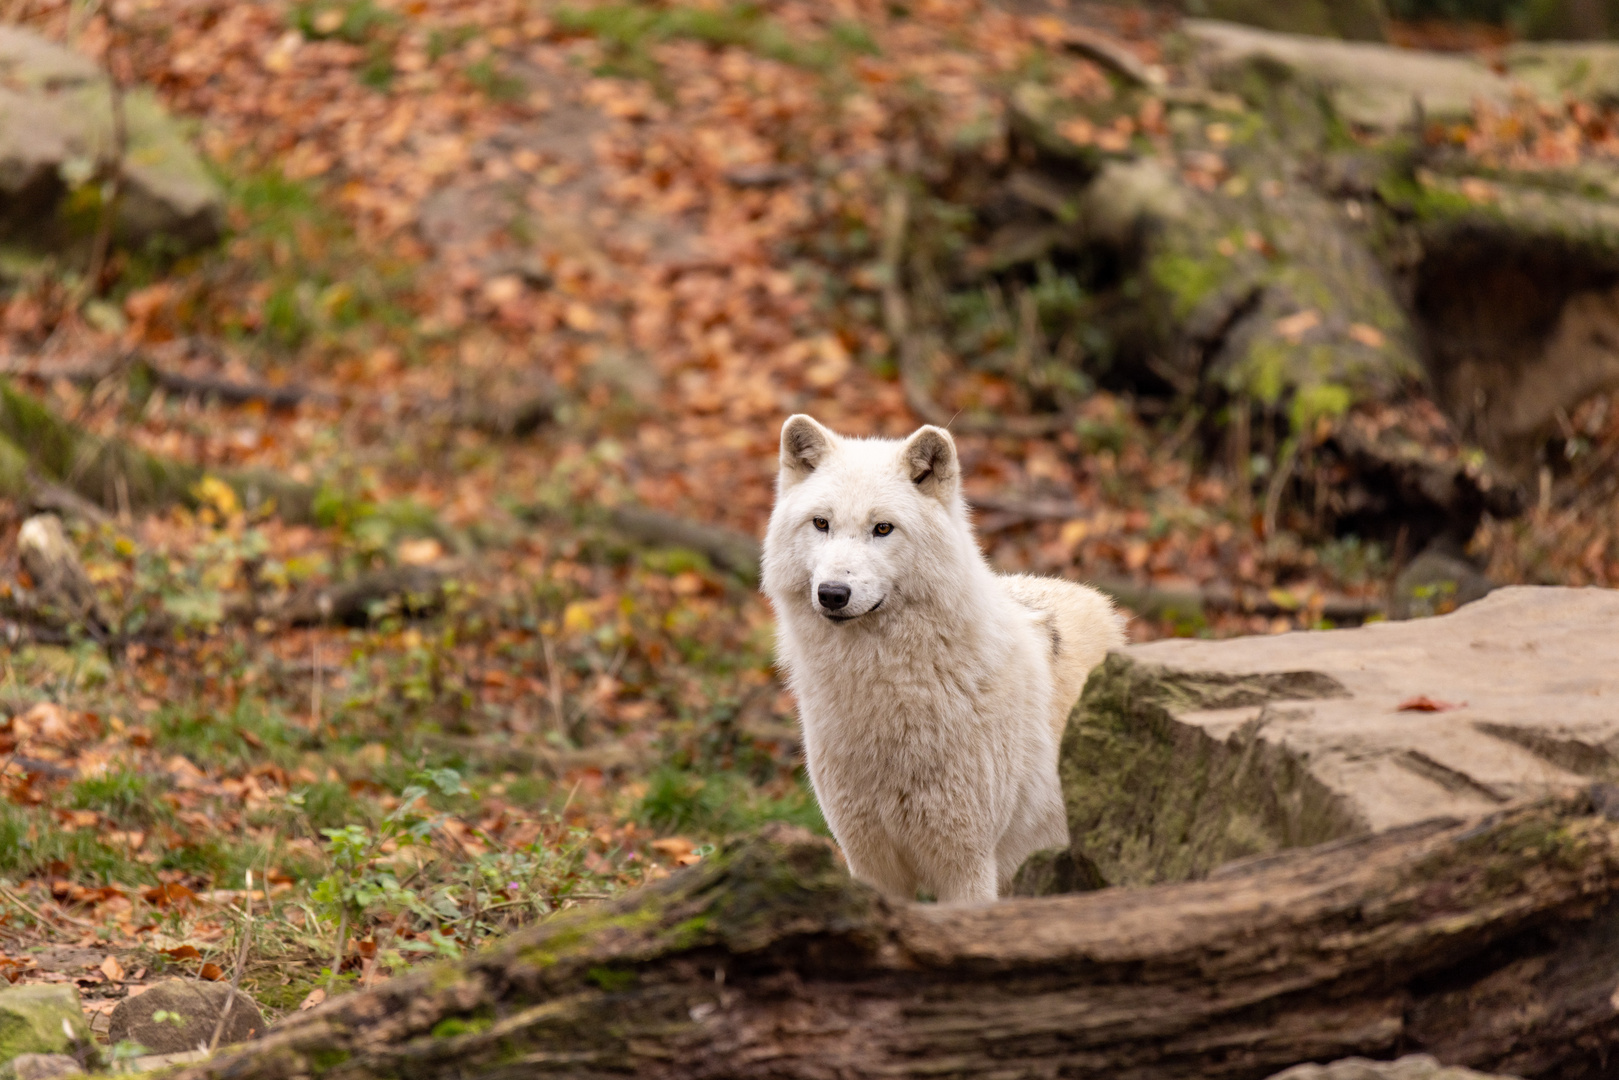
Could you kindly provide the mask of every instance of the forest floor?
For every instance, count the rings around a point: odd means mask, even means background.
[[[20,0],[12,16],[95,57],[197,123],[198,142],[229,192],[230,237],[204,254],[166,263],[120,253],[81,308],[76,268],[47,261],[26,269],[0,304],[0,344],[14,383],[91,430],[212,469],[266,468],[322,489],[312,523],[245,511],[228,487],[203,483],[199,506],[71,525],[119,645],[15,636],[0,665],[0,970],[15,981],[74,981],[99,1016],[134,988],[171,973],[234,977],[274,1014],[672,872],[729,835],[775,818],[824,829],[803,779],[791,699],[771,666],[771,614],[750,578],[689,550],[630,541],[611,527],[611,508],[637,505],[759,536],[770,509],[780,420],[805,410],[843,433],[901,435],[915,428],[882,319],[882,221],[888,193],[944,146],[993,156],[1006,87],[1033,74],[1067,94],[1106,100],[1108,73],[1061,44],[1057,20],[963,0],[681,6],[481,0],[116,0],[98,5]],[[985,548],[998,567],[1188,590],[1220,585],[1265,599],[1207,614],[1131,621],[1133,635],[1271,633],[1321,624],[1321,597],[1380,599],[1390,588],[1393,552],[1351,538],[1263,537],[1253,501],[1176,419],[1126,395],[1096,391],[1073,428],[1049,437],[967,433],[958,438]],[[1498,579],[1619,585],[1619,547],[1608,525],[1551,504],[1515,522],[1487,522],[1474,544]],[[432,566],[453,580],[430,612],[378,609],[364,626],[294,625],[258,614],[301,588],[391,566]],[[298,403],[201,401],[129,375],[135,353],[177,375],[298,389]],[[964,363],[938,391],[945,406],[1015,416],[1031,408],[1025,387]],[[1160,20],[1098,6],[1085,16],[1146,63],[1163,63]],[[1538,114],[1510,133],[1481,123],[1471,137],[1526,145],[1568,125]],[[14,578],[22,507],[0,503],[0,581]],[[1596,454],[1619,442],[1619,407],[1584,416]],[[506,426],[469,420],[532,399],[544,414]],[[1151,136],[1146,111],[1098,139]]]

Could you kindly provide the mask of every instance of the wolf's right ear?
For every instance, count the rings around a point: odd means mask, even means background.
[[[780,459],[783,483],[795,483],[804,479],[828,458],[836,440],[836,435],[808,415],[797,413],[787,420],[781,432]]]

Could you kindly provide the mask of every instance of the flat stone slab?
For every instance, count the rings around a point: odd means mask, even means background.
[[[1619,778],[1619,590],[1509,587],[1445,616],[1358,628],[1216,641],[1170,640],[1118,650],[1092,678],[1063,740],[1062,767],[1075,854],[1093,861],[1110,884],[1195,878],[1232,859],[1445,817],[1476,816],[1517,800]]]

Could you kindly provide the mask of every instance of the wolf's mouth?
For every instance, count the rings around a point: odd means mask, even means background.
[[[886,598],[886,595],[865,612],[855,615],[839,615],[831,613],[824,613],[824,617],[832,621],[840,623],[851,621],[872,613],[879,609]]]

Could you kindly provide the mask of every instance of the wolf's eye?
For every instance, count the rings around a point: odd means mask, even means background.
[[[888,535],[893,532],[893,525],[887,522],[883,522],[877,524],[874,528],[874,534],[880,537]]]
[[[829,529],[829,524],[826,518],[816,517],[813,520],[813,524],[816,529],[821,532],[827,532]]]

